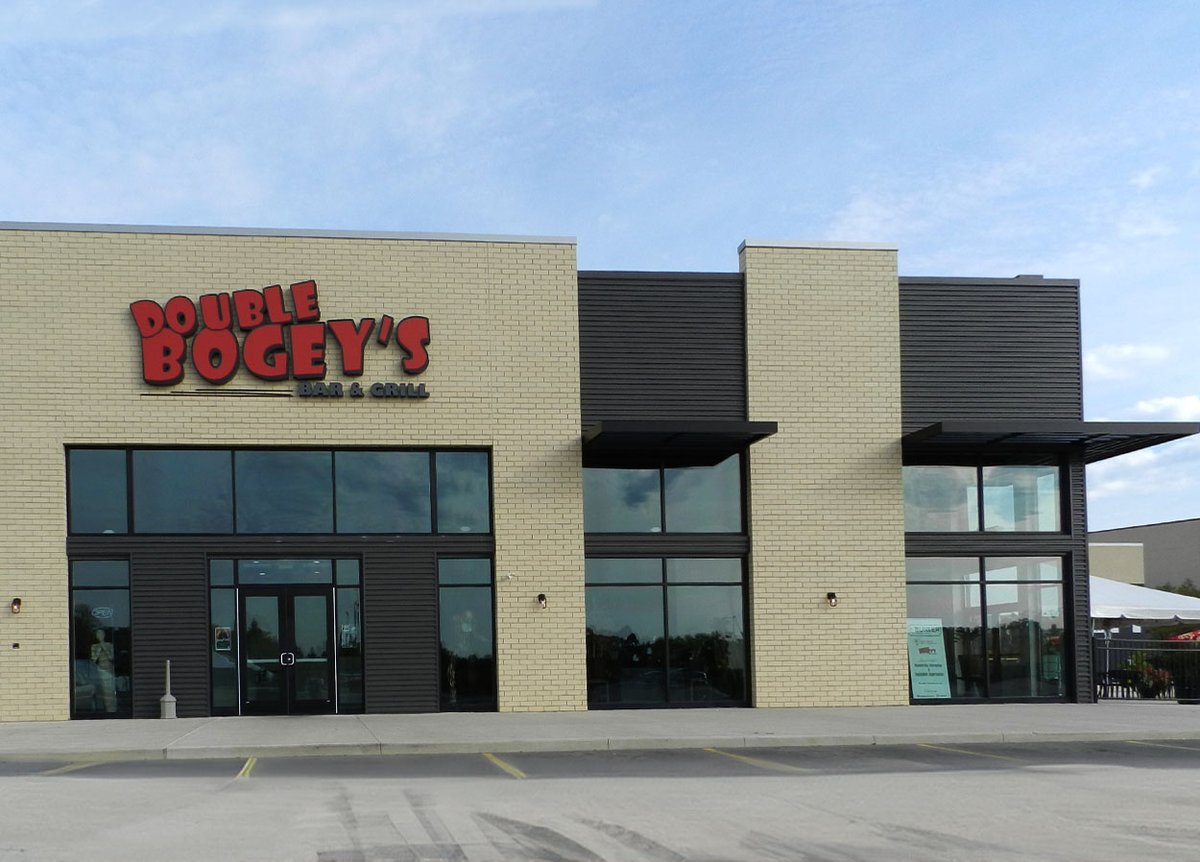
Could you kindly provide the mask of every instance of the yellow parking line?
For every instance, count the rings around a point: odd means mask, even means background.
[[[928,748],[956,753],[1020,763],[1027,762],[1019,758],[1012,757],[959,748],[947,746],[924,743],[917,743],[918,746]]]
[[[741,755],[714,748],[705,748],[706,752],[720,755],[759,768],[769,770],[795,774],[802,773],[810,773],[814,770],[779,763],[758,758]]]
[[[482,756],[496,766],[516,779],[524,779],[527,777],[524,772],[491,753],[483,752]]]
[[[65,774],[92,767],[98,765],[100,761],[91,761],[87,762],[78,762],[69,764],[39,773],[42,776],[52,776]]]
[[[1195,753],[1200,753],[1200,748],[1180,745],[1175,745],[1136,740],[1126,740],[1130,744],[1162,748],[1189,751]]]
[[[237,779],[249,777],[257,761],[257,757],[251,756],[246,761],[242,768],[236,777]]]

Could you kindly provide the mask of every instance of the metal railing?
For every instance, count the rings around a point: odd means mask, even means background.
[[[1099,635],[1093,637],[1093,665],[1098,699],[1200,700],[1200,642],[1122,638]]]

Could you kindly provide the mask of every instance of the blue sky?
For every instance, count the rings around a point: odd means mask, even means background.
[[[580,268],[732,270],[743,238],[887,241],[899,244],[901,274],[991,276],[1037,273],[1082,280],[1087,419],[1200,421],[1200,297],[1200,4],[1089,2],[559,2],[547,0],[400,2],[211,2],[202,4],[9,0],[0,7],[0,220],[237,225],[577,236]],[[1200,516],[1200,441],[1183,441],[1089,469],[1091,525],[1094,529]]]

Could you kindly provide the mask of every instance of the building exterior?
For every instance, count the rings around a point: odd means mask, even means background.
[[[1104,554],[1113,555],[1113,548],[1124,548],[1126,554],[1137,555],[1139,580],[1131,582],[1153,588],[1160,588],[1166,585],[1179,586],[1190,580],[1193,585],[1200,585],[1200,518],[1131,526],[1091,532],[1093,558],[1099,551],[1102,562],[1107,562]]]
[[[1196,425],[1083,422],[1078,283],[1070,280],[899,278],[892,246],[746,241],[732,273],[578,272],[572,239],[183,228],[0,224],[0,362],[6,389],[0,516],[9,562],[0,584],[13,598],[0,620],[0,720],[157,716],[167,660],[179,714],[571,710],[651,706],[829,706],[1013,699],[1091,701],[1084,488],[1085,464],[1195,432]]]
[[[1138,542],[1099,542],[1092,540],[1089,543],[1089,568],[1092,576],[1098,577],[1138,586],[1145,586],[1144,545]],[[1097,535],[1092,532],[1091,537]]]

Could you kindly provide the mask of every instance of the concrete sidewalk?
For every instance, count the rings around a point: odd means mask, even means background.
[[[658,710],[599,711],[571,713],[463,713],[453,714],[201,718],[166,720],[118,720],[0,723],[0,760],[193,759],[248,757],[545,751],[591,751],[715,747],[736,749],[785,746],[1189,739],[1200,739],[1200,707],[1172,703],[1129,701],[1094,705],[1052,704],[955,705],[858,708]]]

